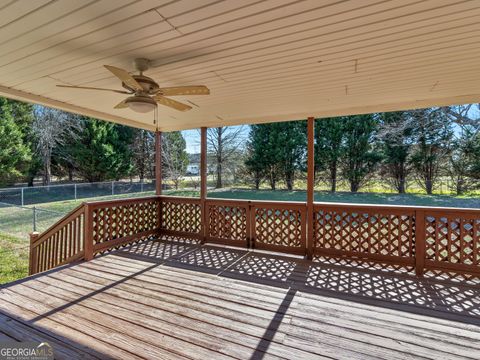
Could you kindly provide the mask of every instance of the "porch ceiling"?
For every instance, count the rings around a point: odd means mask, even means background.
[[[164,86],[206,84],[211,90],[211,95],[187,98],[195,104],[192,110],[184,113],[159,106],[159,128],[165,131],[211,126],[291,120],[313,116],[319,117],[474,102],[480,102],[480,2],[447,0],[343,0],[223,0],[119,0],[19,1],[1,0],[0,8],[0,95],[55,107],[132,126],[154,129],[152,116],[135,113],[128,109],[116,110],[112,107],[123,99],[125,95],[56,88],[56,84],[121,88],[119,82],[101,65],[106,64],[133,70],[131,61],[138,56],[153,60],[153,67],[146,73]]]

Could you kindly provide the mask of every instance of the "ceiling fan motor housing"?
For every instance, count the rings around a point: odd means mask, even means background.
[[[146,94],[151,95],[155,94],[158,90],[159,89],[159,85],[152,79],[146,76],[142,75],[132,75],[132,76],[143,89],[143,93]],[[132,88],[126,84],[122,82],[122,86],[126,89],[131,91],[135,93],[137,93],[136,89]]]

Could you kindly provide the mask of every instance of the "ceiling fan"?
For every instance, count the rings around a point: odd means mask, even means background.
[[[116,109],[129,108],[134,111],[141,113],[146,113],[155,109],[158,104],[164,105],[180,111],[189,111],[192,107],[181,102],[165,97],[167,96],[190,95],[209,95],[210,91],[205,85],[170,87],[161,87],[151,78],[143,75],[143,72],[147,70],[149,66],[149,59],[138,58],[134,60],[134,66],[140,75],[133,75],[123,69],[107,65],[103,66],[122,81],[122,87],[126,90],[121,90],[91,87],[82,86],[56,85],[59,87],[92,90],[108,91],[123,94],[131,95],[114,107]]]

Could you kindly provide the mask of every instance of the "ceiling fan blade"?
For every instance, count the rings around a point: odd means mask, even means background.
[[[123,101],[119,103],[113,108],[118,109],[128,108],[128,103],[127,105],[126,100]]]
[[[105,91],[114,92],[122,94],[130,94],[130,92],[120,90],[101,88],[91,87],[79,86],[61,85],[56,85],[57,87],[68,88],[81,89],[90,90],[94,90]]]
[[[136,90],[142,91],[143,89],[139,83],[133,78],[131,74],[126,71],[126,70],[112,66],[106,65],[104,65],[104,67],[114,74],[117,77],[124,83],[128,86]]]
[[[192,107],[172,99],[167,98],[160,95],[157,95],[152,98],[160,104],[163,105],[173,108],[180,111],[187,111],[191,109],[192,109]]]
[[[210,91],[207,87],[202,85],[197,85],[199,86],[190,86],[170,87],[160,88],[158,93],[165,96],[188,95],[209,95]]]

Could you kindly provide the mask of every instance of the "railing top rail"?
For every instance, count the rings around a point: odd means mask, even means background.
[[[319,206],[332,208],[339,207],[343,208],[362,209],[388,209],[392,210],[396,209],[403,210],[427,210],[431,212],[447,212],[470,213],[474,212],[480,214],[480,208],[466,208],[444,207],[423,206],[401,205],[379,204],[359,204],[347,203],[325,202],[314,202],[314,206],[319,207]]]
[[[121,204],[125,204],[141,202],[151,200],[155,200],[159,199],[159,196],[153,195],[154,196],[138,197],[124,198],[107,200],[91,201],[84,202],[83,204],[87,205],[87,206],[96,208],[97,207],[116,205]]]
[[[40,243],[44,241],[44,239],[49,237],[52,233],[54,233],[56,229],[60,228],[67,222],[72,218],[74,218],[84,211],[83,209],[85,205],[82,203],[74,209],[65,215],[39,235],[38,237],[32,245],[32,248],[36,246]]]
[[[187,197],[183,196],[165,195],[158,195],[157,197],[161,199],[173,200],[188,201],[199,201],[202,200],[198,197]]]

